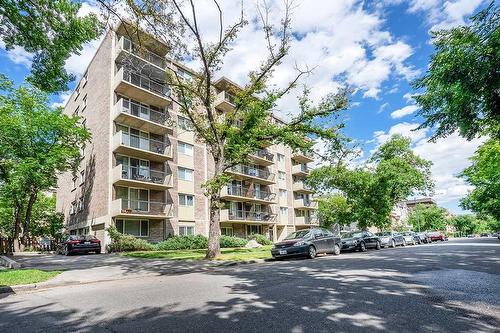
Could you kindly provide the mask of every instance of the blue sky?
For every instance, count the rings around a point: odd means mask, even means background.
[[[399,133],[411,137],[415,152],[435,163],[432,170],[436,185],[436,193],[434,197],[438,203],[456,213],[461,213],[457,200],[471,189],[455,176],[468,165],[468,159],[482,141],[476,140],[468,142],[457,135],[432,143],[427,142],[432,129],[412,131],[423,120],[414,115],[418,109],[410,97],[413,92],[409,83],[424,72],[433,51],[429,31],[433,29],[448,28],[467,22],[469,16],[487,5],[487,0],[396,0],[374,1],[342,0],[329,1],[303,0],[298,2],[293,17],[294,39],[291,44],[290,55],[283,63],[273,79],[274,84],[283,85],[294,76],[294,65],[316,67],[312,75],[301,82],[311,88],[311,96],[314,100],[346,83],[355,89],[351,106],[348,112],[345,132],[363,147],[365,158],[379,145],[389,138],[391,134]],[[265,44],[256,19],[255,1],[244,1],[245,12],[250,22],[241,32],[221,71],[221,75],[225,75],[240,83],[244,83],[249,70],[259,64],[265,54]],[[29,72],[32,56],[19,47],[8,52],[1,48],[0,53],[0,72],[5,74],[20,84]],[[200,15],[199,22],[207,41],[217,37],[217,25],[213,24],[217,15],[210,0],[197,1]],[[72,56],[66,64],[67,70],[78,76],[82,74],[100,42],[96,41],[86,45],[81,54]],[[223,1],[224,22],[235,21],[239,12],[239,1]],[[284,99],[280,105],[283,117],[291,117],[296,111],[296,91]],[[272,1],[272,20],[278,21],[281,13],[279,1]],[[82,5],[81,14],[97,10],[95,3],[89,2]],[[63,105],[69,93],[53,97],[55,105]]]

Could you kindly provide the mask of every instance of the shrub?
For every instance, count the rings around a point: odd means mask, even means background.
[[[206,236],[200,235],[190,235],[186,236],[173,236],[164,241],[161,242],[155,245],[155,249],[160,250],[170,250],[193,249],[204,249],[208,247],[208,240]]]
[[[221,235],[220,240],[220,247],[223,248],[243,247],[245,246],[248,241],[247,239],[236,237]]]
[[[249,240],[253,239],[257,241],[257,243],[261,244],[262,245],[273,245],[273,242],[266,237],[266,236],[259,234],[253,234],[248,237]]]
[[[137,238],[131,235],[120,234],[114,226],[110,226],[107,230],[110,236],[112,243],[107,246],[107,252],[117,252],[140,251],[148,251],[154,249],[153,245],[145,240]]]

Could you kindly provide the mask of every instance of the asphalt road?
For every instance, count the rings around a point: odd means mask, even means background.
[[[393,249],[372,250],[366,253],[349,253],[310,260],[298,260],[246,265],[201,271],[138,277],[127,279],[62,287],[22,294],[0,295],[0,332],[151,332],[434,332],[500,332],[500,241],[494,238],[456,240],[435,244]]]

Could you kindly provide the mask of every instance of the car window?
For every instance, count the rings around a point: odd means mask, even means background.
[[[286,237],[285,240],[296,239],[302,238],[306,238],[309,235],[310,231],[311,230],[302,230],[294,232],[293,232]]]
[[[334,234],[330,231],[326,229],[321,229],[324,235],[327,236],[334,236]]]
[[[313,232],[314,237],[321,237],[323,236],[323,232],[319,229],[314,229]]]

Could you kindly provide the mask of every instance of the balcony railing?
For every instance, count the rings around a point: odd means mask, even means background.
[[[295,181],[293,184],[293,191],[298,191],[298,192],[302,191],[307,192],[313,192],[312,188],[309,186],[303,181]]]
[[[274,160],[274,154],[273,154],[268,151],[264,149],[261,149],[254,152],[250,155],[256,156],[260,158],[266,159],[267,160],[271,162]]]
[[[309,173],[310,169],[308,168],[306,164],[297,164],[292,166],[292,174],[302,173],[306,174]]]
[[[166,60],[162,57],[146,49],[135,44],[127,38],[121,37],[118,42],[118,47],[133,54],[138,57],[159,67],[163,69],[166,67]]]
[[[229,210],[228,214],[229,220],[240,220],[261,221],[269,221],[273,219],[275,215],[271,212],[260,212],[241,210]]]
[[[295,218],[296,224],[301,225],[303,224],[308,225],[315,225],[319,224],[319,221],[317,217],[315,216],[299,216]]]
[[[162,112],[140,104],[131,100],[123,99],[115,105],[117,111],[132,115],[158,124],[170,127],[174,124],[172,120],[167,112]]]
[[[294,201],[294,206],[298,208],[303,208],[301,207],[307,208],[316,209],[318,204],[317,202],[306,198],[296,198]]]
[[[166,215],[170,212],[171,206],[166,203],[162,202],[151,201],[143,200],[125,199],[121,198],[123,199],[119,199],[121,203],[121,213],[137,214],[158,215]]]
[[[170,93],[170,89],[164,84],[155,81],[148,77],[144,75],[132,72],[121,67],[120,71],[123,71],[122,78],[125,81],[149,91],[164,97],[168,97]]]
[[[276,194],[268,191],[258,190],[251,189],[247,187],[233,186],[227,186],[227,194],[233,196],[237,196],[267,201],[271,201],[274,200]]]
[[[170,150],[170,145],[161,141],[149,138],[144,138],[134,134],[127,133],[121,132],[121,142],[123,145],[148,151],[153,152],[159,154],[169,154]]]
[[[121,178],[123,179],[127,179],[139,181],[148,182],[156,184],[170,184],[171,179],[172,175],[170,174],[166,174],[165,172],[143,167],[127,166],[122,165]]]
[[[271,181],[274,179],[274,174],[273,174],[266,170],[260,169],[246,165],[237,165],[230,168],[233,172],[242,174]]]

